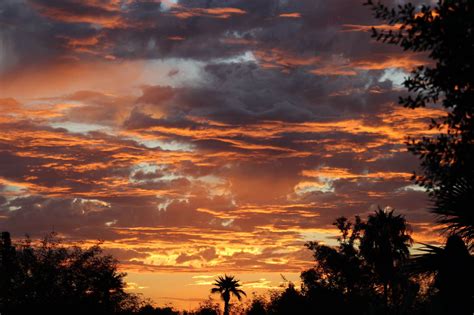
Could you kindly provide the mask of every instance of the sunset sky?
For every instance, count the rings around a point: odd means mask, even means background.
[[[68,242],[82,241],[86,246],[102,239],[104,248],[120,260],[122,270],[128,272],[129,288],[162,304],[168,302],[187,308],[207,297],[213,277],[224,272],[238,275],[248,293],[278,286],[283,276],[296,281],[300,271],[312,265],[311,253],[302,246],[308,239],[334,243],[336,232],[331,224],[337,216],[367,215],[379,207],[393,207],[408,218],[416,241],[436,243],[439,236],[434,232],[425,192],[409,180],[419,163],[405,148],[406,137],[427,134],[427,118],[442,114],[435,109],[404,110],[396,101],[403,92],[401,83],[412,68],[427,61],[423,55],[406,53],[396,47],[380,44],[370,38],[369,27],[390,28],[373,19],[363,0],[75,0],[0,0],[0,230],[8,230],[18,239],[27,233],[36,239],[54,230]],[[404,3],[391,0],[385,4]]]

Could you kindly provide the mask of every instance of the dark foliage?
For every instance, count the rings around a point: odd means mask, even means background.
[[[394,211],[385,211],[380,209],[373,214],[369,216],[367,222],[363,224],[363,235],[360,242],[360,252],[365,261],[372,269],[375,276],[375,282],[383,284],[384,299],[388,305],[390,299],[393,304],[399,304],[395,301],[400,293],[398,286],[403,285],[403,276],[400,275],[400,266],[409,258],[409,247],[413,244],[408,230],[408,226],[404,217],[400,215],[394,215]]]
[[[282,293],[272,294],[270,304],[269,302],[267,313],[272,315],[299,314],[307,314],[309,310],[309,306],[307,301],[302,293],[295,288],[294,284],[290,282],[285,290]]]
[[[365,264],[357,246],[360,240],[360,234],[362,230],[363,224],[360,218],[356,216],[355,223],[350,222],[347,218],[341,217],[335,223],[342,235],[338,238],[339,246],[335,247],[331,247],[314,242],[310,242],[305,245],[313,252],[316,263],[315,267],[301,273],[301,277],[303,284],[302,290],[310,301],[314,308],[318,308],[326,314],[342,314],[351,310],[358,310],[361,312],[370,304],[370,300],[375,296],[375,289],[372,282],[373,278],[369,266]]]
[[[439,302],[439,308],[443,310],[443,314],[471,314],[474,310],[474,286],[471,285],[474,281],[474,258],[470,255],[466,245],[460,237],[456,235],[451,235],[447,241],[445,247],[440,247],[427,245],[421,250],[425,253],[414,256],[405,269],[412,274],[422,274],[434,276],[435,281],[434,285],[437,290],[436,296]]]
[[[434,201],[433,212],[441,215],[439,222],[447,225],[453,233],[459,235],[471,243],[474,239],[474,213],[473,209],[474,201],[474,176],[462,176],[452,183],[442,183],[436,191]]]
[[[411,76],[403,83],[410,93],[407,97],[400,97],[400,103],[409,108],[432,106],[441,106],[448,112],[444,117],[433,117],[431,127],[439,130],[436,136],[409,140],[409,150],[420,158],[423,174],[414,176],[418,183],[427,188],[435,204],[433,212],[439,215],[439,222],[447,225],[449,230],[471,241],[474,235],[474,212],[472,207],[474,200],[472,184],[474,172],[474,58],[474,3],[470,0],[439,0],[435,6],[424,5],[419,8],[410,3],[399,6],[395,9],[391,9],[379,2],[375,3],[370,0],[366,4],[370,6],[377,18],[384,20],[390,25],[400,25],[400,29],[396,31],[373,30],[373,37],[380,41],[401,46],[405,51],[426,52],[431,60],[426,66],[421,66],[413,70]]]
[[[316,263],[314,267],[301,273],[302,285],[302,293],[306,299],[307,307],[313,314],[346,314],[350,313],[361,314],[426,314],[435,314],[427,310],[432,304],[430,293],[426,294],[422,292],[421,287],[426,285],[420,279],[407,272],[404,266],[408,261],[409,255],[409,248],[412,243],[407,223],[401,215],[395,215],[393,210],[386,211],[380,209],[368,217],[366,223],[356,216],[354,223],[343,217],[337,219],[335,223],[341,233],[338,239],[339,245],[335,247],[320,244],[316,242],[308,242],[307,247],[312,250]],[[307,311],[300,314],[308,314]]]
[[[12,314],[82,314],[86,312],[101,314],[113,314],[132,310],[138,303],[136,298],[124,291],[124,274],[117,271],[117,262],[113,257],[103,254],[98,245],[85,249],[78,247],[63,247],[53,235],[47,236],[39,245],[33,245],[29,239],[18,245],[12,245],[9,232],[3,232],[0,244],[0,312],[7,315]]]
[[[254,296],[252,300],[248,306],[245,313],[247,315],[266,315],[268,314],[267,310],[268,306],[268,303],[266,302],[264,297],[260,296]]]
[[[221,313],[219,304],[215,302],[209,296],[208,300],[201,303],[197,310],[190,312],[183,312],[183,315],[220,315]]]

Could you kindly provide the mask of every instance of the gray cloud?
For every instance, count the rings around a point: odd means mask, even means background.
[[[25,70],[46,69],[51,65],[92,62],[120,67],[131,60],[143,62],[145,69],[150,61],[186,60],[189,64],[168,73],[169,84],[128,82],[130,86],[140,86],[139,95],[128,91],[84,90],[64,92],[43,99],[0,100],[0,228],[10,230],[17,235],[28,233],[39,236],[54,229],[72,240],[103,239],[108,250],[130,266],[164,270],[194,268],[198,262],[204,269],[211,260],[225,267],[271,270],[300,268],[307,257],[301,245],[308,237],[315,236],[331,239],[325,232],[339,215],[367,214],[379,205],[395,207],[415,223],[427,222],[425,194],[408,186],[412,183],[403,175],[416,169],[417,161],[404,150],[404,135],[422,133],[421,125],[427,117],[406,117],[395,103],[400,91],[386,70],[393,68],[404,70],[424,57],[403,55],[391,48],[371,43],[367,33],[351,30],[347,25],[369,25],[375,22],[359,1],[289,1],[273,0],[179,1],[177,6],[168,8],[155,1],[27,1],[6,1],[0,3],[1,79],[6,81]],[[198,80],[173,82],[172,78],[191,65],[196,66]],[[174,262],[163,263],[162,256],[175,257]],[[290,249],[288,254],[281,254],[281,245]]]

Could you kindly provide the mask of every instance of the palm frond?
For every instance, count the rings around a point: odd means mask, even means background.
[[[409,260],[405,267],[405,271],[409,274],[415,275],[422,274],[433,274],[437,272],[441,263],[443,258],[444,248],[422,243],[423,247],[419,249],[423,253],[415,255]]]
[[[242,290],[238,289],[234,289],[230,291],[233,295],[237,297],[239,301],[241,300],[242,296],[242,295],[246,296],[246,293]]]
[[[240,301],[243,295],[247,296],[243,290],[239,289],[241,286],[240,281],[233,276],[225,274],[224,276],[219,276],[212,285],[215,286],[211,289],[211,293],[220,293],[222,297],[226,296],[228,297],[231,293],[236,296]]]
[[[458,178],[455,183],[451,183],[448,185],[444,185],[434,191],[433,195],[434,203],[434,207],[430,210],[434,213],[438,215],[438,222],[447,226],[447,230],[460,236],[468,241],[474,240],[474,211],[472,208],[474,204],[474,179],[470,176],[462,178]]]
[[[212,294],[216,293],[220,293],[221,292],[221,288],[213,288],[211,289],[211,293],[214,293]]]

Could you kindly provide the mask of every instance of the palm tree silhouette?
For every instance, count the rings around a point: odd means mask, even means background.
[[[408,226],[404,217],[400,215],[393,215],[394,210],[388,211],[380,208],[374,214],[369,215],[368,219],[363,228],[364,232],[360,245],[361,254],[372,267],[375,273],[383,285],[384,298],[386,306],[388,306],[389,293],[389,289],[393,288],[397,272],[402,262],[406,260],[409,256],[409,248],[413,241],[408,230]]]
[[[448,237],[446,244],[444,248],[427,244],[423,244],[425,247],[419,250],[425,253],[414,256],[407,267],[407,271],[411,274],[430,274],[435,275],[435,285],[438,289],[441,302],[442,314],[473,314],[474,308],[472,301],[474,294],[474,287],[471,285],[474,280],[474,272],[472,268],[474,265],[474,256],[471,256],[466,245],[460,236],[455,234]]]
[[[246,293],[242,290],[238,288],[241,287],[240,281],[233,276],[224,275],[217,278],[213,284],[215,286],[211,289],[211,293],[219,293],[221,297],[224,302],[224,315],[229,315],[229,308],[230,304],[229,303],[231,295],[232,294],[237,297],[240,302],[242,295],[246,296]]]
[[[434,207],[430,210],[439,216],[438,218],[438,222],[446,226],[449,231],[462,237],[469,243],[473,243],[474,239],[474,211],[472,211],[472,206],[474,202],[474,178],[471,176],[466,176],[461,178],[457,178],[455,182],[446,184],[437,189],[433,197],[434,201]]]

